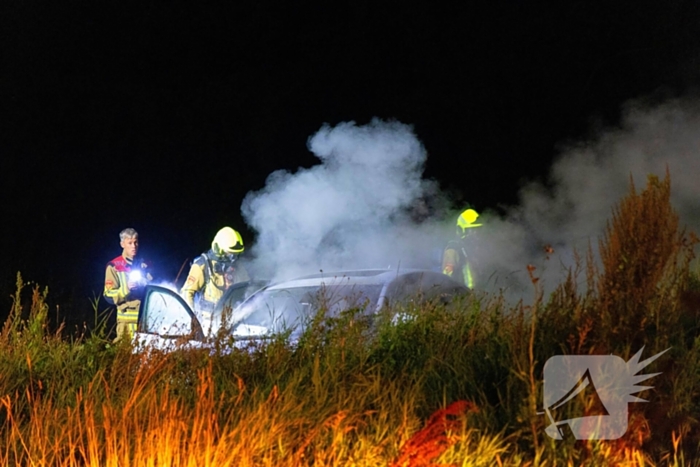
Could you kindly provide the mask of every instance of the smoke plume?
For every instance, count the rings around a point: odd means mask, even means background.
[[[375,119],[363,127],[351,122],[332,127],[326,124],[308,140],[308,147],[319,159],[321,164],[294,172],[280,171],[270,174],[263,189],[246,195],[241,209],[248,225],[258,232],[256,244],[250,249],[253,273],[272,279],[285,279],[301,274],[357,268],[421,267],[440,271],[441,254],[461,207],[450,208],[449,200],[439,191],[435,182],[422,178],[427,152],[409,125]],[[672,202],[681,219],[681,224],[697,232],[700,225],[700,210],[696,206],[700,197],[700,114],[697,103],[677,100],[646,107],[641,100],[625,104],[620,126],[600,131],[587,141],[563,145],[545,184],[533,182],[521,188],[518,205],[495,210],[483,209],[476,248],[471,253],[478,270],[477,287],[490,292],[503,291],[509,298],[531,300],[533,291],[526,266],[533,265],[546,294],[562,281],[568,268],[574,267],[574,250],[584,255],[590,244],[595,250],[615,206],[628,191],[632,179],[638,191],[644,188],[649,173],[663,177],[668,169],[671,176]]]
[[[415,223],[416,213],[426,198],[438,199],[436,183],[422,178],[427,152],[409,125],[375,119],[365,126],[357,126],[354,122],[342,123],[334,127],[325,125],[308,140],[308,148],[320,159],[321,164],[308,168],[300,168],[294,173],[281,170],[270,174],[262,191],[248,193],[243,202],[242,211],[246,222],[258,232],[251,269],[259,275],[275,279],[283,279],[302,274],[360,268],[424,267],[440,270],[440,237],[427,222],[422,228]]]
[[[631,181],[638,192],[644,189],[651,173],[663,179],[668,169],[671,181],[671,203],[679,215],[681,225],[696,232],[700,232],[700,211],[697,207],[700,191],[697,178],[700,173],[700,109],[695,101],[674,100],[655,105],[648,105],[641,99],[624,104],[620,126],[601,130],[587,141],[564,145],[550,172],[547,186],[533,182],[521,188],[519,205],[508,209],[507,215],[491,219],[489,227],[493,234],[482,252],[489,264],[487,270],[501,272],[492,276],[491,289],[505,287],[524,295],[532,288],[524,265],[536,265],[535,275],[541,278],[546,293],[562,281],[565,272],[574,265],[574,249],[584,256],[589,244],[597,256],[598,241],[602,238],[607,222],[612,219],[613,209],[629,191]],[[550,245],[554,252],[548,255],[543,248]]]

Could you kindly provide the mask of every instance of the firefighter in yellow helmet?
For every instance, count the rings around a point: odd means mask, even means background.
[[[463,211],[459,216],[457,221],[456,238],[449,241],[443,252],[442,270],[444,274],[450,276],[463,283],[469,288],[473,288],[475,280],[473,266],[470,256],[470,251],[473,246],[472,242],[474,229],[483,225],[477,222],[479,215],[474,209],[469,208]]]
[[[122,254],[109,262],[106,267],[105,276],[105,282],[103,294],[106,300],[111,304],[116,305],[117,311],[117,340],[123,337],[130,338],[136,330],[139,306],[141,301],[145,285],[153,279],[149,271],[149,264],[137,257],[139,244],[138,239],[138,233],[132,228],[126,228],[120,232],[119,236],[122,249]]]
[[[195,311],[209,313],[213,310],[215,305],[229,287],[235,283],[247,281],[250,279],[247,271],[244,266],[237,261],[239,256],[244,250],[243,240],[240,233],[230,227],[225,227],[218,231],[211,244],[211,249],[197,257],[192,264],[186,281],[181,289],[180,294]]]

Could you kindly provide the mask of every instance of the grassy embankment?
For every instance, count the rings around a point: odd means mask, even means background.
[[[235,466],[358,465],[376,466],[461,465],[695,465],[700,456],[700,433],[697,418],[700,413],[700,305],[697,278],[690,270],[696,236],[682,232],[669,202],[670,180],[651,177],[641,194],[633,188],[616,208],[600,246],[599,268],[589,252],[550,297],[541,296],[535,268],[529,268],[537,299],[532,303],[509,306],[499,297],[472,295],[450,306],[428,305],[402,311],[412,317],[397,324],[381,323],[376,334],[368,333],[368,322],[352,313],[331,320],[319,315],[297,347],[291,349],[282,339],[244,351],[213,355],[191,350],[146,358],[126,345],[112,345],[101,331],[70,341],[47,329],[46,289],[26,287],[18,275],[14,306],[0,336],[0,465],[93,466]],[[644,345],[642,360],[671,348],[640,373],[662,373],[643,384],[655,387],[638,394],[650,403],[629,403],[629,429],[624,437],[613,441],[552,440],[544,433],[549,421],[542,413],[543,365],[549,357],[562,354],[615,354],[627,361]],[[576,417],[593,410],[594,397],[584,392],[561,414]],[[22,309],[22,294],[31,294],[31,304]]]

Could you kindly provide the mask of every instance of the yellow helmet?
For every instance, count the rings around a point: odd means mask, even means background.
[[[244,250],[243,240],[239,232],[229,227],[225,227],[219,230],[215,236],[211,247],[215,254],[219,256],[242,253]]]
[[[463,235],[467,234],[467,229],[481,226],[483,224],[475,223],[479,216],[479,214],[473,209],[470,208],[463,211],[458,218],[457,223],[458,231]]]

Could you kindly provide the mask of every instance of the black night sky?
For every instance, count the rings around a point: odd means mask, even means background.
[[[183,263],[207,248],[215,231],[225,224],[239,229],[250,242],[254,235],[243,222],[239,205],[248,191],[260,189],[271,172],[312,166],[319,161],[307,148],[307,139],[323,125],[351,121],[364,125],[374,117],[410,124],[428,152],[424,176],[434,180],[459,203],[465,200],[480,208],[516,203],[518,190],[524,180],[544,178],[561,142],[581,138],[600,125],[616,125],[622,103],[641,96],[664,98],[693,92],[700,80],[700,3],[694,0],[586,1],[544,2],[501,0],[476,2],[4,2],[0,8],[0,142],[3,258],[0,268],[4,298],[11,293],[16,272],[49,287],[56,300],[73,299],[76,311],[101,289],[104,263],[119,254],[118,231],[130,225],[140,232],[142,251],[156,261],[162,276],[172,281]]]

